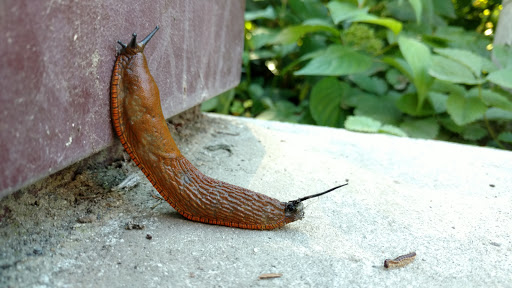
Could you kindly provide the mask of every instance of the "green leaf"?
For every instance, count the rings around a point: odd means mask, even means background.
[[[304,61],[312,59],[320,56],[324,54],[325,52],[325,50],[318,50],[316,51],[315,51],[305,54],[298,59],[294,61],[289,64],[284,68],[281,70],[280,74],[283,75],[287,74],[288,72],[289,71],[293,69],[300,63]]]
[[[499,134],[498,139],[500,141],[505,142],[512,143],[512,132],[510,132],[506,131],[508,132],[503,132]]]
[[[242,104],[243,103],[239,100],[234,100],[230,108],[230,113],[236,116],[241,115],[245,110],[245,109]]]
[[[482,118],[487,110],[486,106],[479,98],[473,97],[466,97],[458,93],[453,93],[448,97],[446,105],[448,113],[457,125],[465,125]]]
[[[356,75],[351,75],[350,78],[354,83],[362,89],[373,93],[378,95],[382,95],[386,93],[388,88],[386,82],[380,77],[370,77],[365,75],[359,74],[354,74]]]
[[[417,20],[416,14],[413,8],[408,1],[404,3],[406,1],[402,0],[396,0],[394,1],[386,1],[386,6],[387,10],[386,14],[390,13],[390,16],[394,18],[404,22],[404,23],[409,22],[413,22]],[[419,25],[414,25],[417,26]]]
[[[385,78],[390,85],[396,90],[402,90],[406,88],[409,80],[396,69],[390,69],[385,73]]]
[[[476,141],[481,139],[488,135],[487,130],[481,127],[480,123],[475,123],[467,125],[461,126],[457,125],[450,117],[445,117],[439,119],[443,127],[450,131],[461,135],[466,140]]]
[[[334,1],[330,1],[327,5],[334,23],[337,24],[343,21],[350,20],[360,15],[367,15],[368,8],[361,9],[349,3],[340,2]]]
[[[249,53],[249,60],[254,61],[252,60],[266,59],[271,58],[275,58],[277,53],[275,51],[263,49],[259,49]]]
[[[348,116],[344,124],[345,128],[348,130],[360,132],[365,132],[374,133],[378,132],[382,124],[378,121],[368,117],[362,116]]]
[[[509,67],[504,69],[492,72],[487,76],[487,80],[503,87],[506,88],[512,89],[512,67]]]
[[[489,39],[481,34],[474,31],[468,31],[463,28],[465,27],[447,26],[440,26],[436,28],[435,34],[438,38],[446,40],[450,47],[463,49],[471,51],[483,56],[490,54],[486,49],[486,47],[489,43]]]
[[[310,111],[312,116],[316,123],[323,126],[340,127],[341,122],[340,119],[344,116],[339,106],[344,95],[349,89],[348,85],[339,81],[333,77],[327,77],[318,82],[312,89],[310,97]]]
[[[302,19],[328,17],[327,13],[327,9],[324,4],[320,1],[314,0],[288,0],[287,3],[291,9],[293,17],[298,17]],[[273,2],[276,7],[279,7],[277,2]],[[251,1],[254,2],[259,2],[257,1]]]
[[[278,31],[267,29],[262,28],[258,28],[251,32],[251,39],[247,41],[249,46],[252,49],[258,49],[264,46],[272,43],[278,33]]]
[[[342,100],[341,106],[345,108],[352,107],[356,107],[360,105],[363,102],[367,101],[368,98],[373,97],[375,96],[362,90],[356,87],[350,87],[349,91],[347,92],[345,96]]]
[[[486,105],[495,107],[510,111],[512,111],[512,101],[510,100],[506,97],[498,93],[488,89],[479,89],[478,87],[474,87],[476,88],[471,89],[468,94],[469,97],[480,97],[480,93],[481,94],[481,98]]]
[[[502,44],[503,45],[495,45],[492,51],[493,56],[497,63],[503,68],[512,67],[512,46],[510,46]]]
[[[446,94],[432,91],[428,93],[428,95],[429,99],[436,114],[444,113],[446,110],[446,102],[448,97]]]
[[[399,127],[406,132],[410,137],[419,138],[430,139],[434,139],[437,135],[439,131],[439,126],[434,117],[429,118],[416,120],[410,119],[403,122]]]
[[[253,100],[260,99],[262,98],[264,94],[264,90],[262,86],[259,84],[253,83],[249,85],[248,90],[249,95]]]
[[[421,0],[422,2],[422,18],[419,28],[423,31],[430,34],[432,33],[431,31],[435,26],[440,24],[434,23],[434,9],[433,0]]]
[[[396,105],[399,110],[409,115],[418,117],[431,115],[435,113],[434,109],[432,108],[430,104],[424,105],[418,110],[418,97],[413,93],[407,93],[402,95],[397,101]]]
[[[418,24],[421,23],[422,7],[422,1],[420,0],[409,0],[409,2],[411,5],[415,13],[416,19]]]
[[[402,23],[394,19],[390,18],[386,18],[378,17],[374,15],[368,13],[368,8],[363,8],[361,9],[356,6],[349,3],[332,1],[327,4],[332,18],[335,24],[345,21],[356,22],[360,22],[378,25],[388,28],[396,34],[399,34],[402,29]]]
[[[459,134],[463,132],[464,128],[464,126],[460,126],[456,124],[453,120],[453,119],[448,116],[444,117],[441,117],[439,120],[443,127],[452,132]]]
[[[316,58],[324,54],[325,54],[326,50],[318,50],[305,54],[298,59],[299,62],[306,61],[304,60],[309,60],[315,58]]]
[[[338,30],[334,28],[332,22],[329,21],[325,19],[315,18],[310,18],[312,19],[308,19],[303,22],[302,25],[317,26],[324,26],[329,27],[338,32]]]
[[[351,49],[351,48],[339,45],[331,45],[326,49],[324,53],[319,56],[314,58],[301,69],[293,73],[296,75],[314,75],[337,76],[361,73],[372,67],[372,58]]]
[[[202,103],[201,106],[202,111],[210,111],[214,110],[218,113],[223,114],[228,114],[232,102],[235,94],[235,89],[231,89],[217,96]]]
[[[456,84],[451,82],[438,79],[435,79],[433,83],[432,82],[431,90],[437,92],[449,94],[452,93],[466,94],[466,89],[461,85]]]
[[[378,132],[380,133],[393,135],[402,137],[406,137],[408,136],[406,132],[401,129],[397,127],[392,125],[387,124],[380,127],[380,128]]]
[[[215,97],[213,97],[201,103],[201,111],[206,112],[212,111],[217,107],[218,99]]]
[[[487,135],[487,130],[483,128],[478,125],[469,125],[465,126],[463,131],[462,136],[464,139],[469,140],[476,141],[481,139]]]
[[[267,19],[274,20],[276,17],[275,12],[273,7],[269,5],[266,9],[251,11],[246,11],[244,17],[245,21],[252,21],[258,19]]]
[[[480,123],[474,123],[462,126],[457,125],[450,117],[444,117],[439,119],[443,127],[452,132],[459,134],[464,139],[472,141],[476,141],[481,139],[488,135],[488,131],[481,127]]]
[[[351,20],[354,22],[361,22],[366,23],[373,24],[385,27],[389,29],[397,35],[401,32],[402,28],[402,23],[394,19],[390,18],[384,18],[375,16],[371,14],[368,14],[364,15],[358,15]]]
[[[414,81],[413,72],[411,68],[407,62],[404,59],[400,58],[385,57],[381,60],[385,63],[397,69],[398,70],[406,77],[412,82]]]
[[[418,100],[416,109],[419,111],[421,108],[429,90],[429,88],[432,82],[432,79],[428,73],[428,70],[431,65],[431,55],[428,47],[416,40],[402,36],[397,40],[402,54],[412,70],[413,81],[418,93]]]
[[[373,95],[363,94],[356,99],[356,108],[354,111],[354,115],[359,116],[366,116],[379,121],[382,123],[393,124],[398,123],[402,115],[396,107],[393,101],[382,96],[378,97]]]
[[[298,112],[300,111],[297,106],[290,102],[285,100],[277,101],[274,106],[258,115],[256,118],[264,120],[270,120],[286,122],[296,123],[300,120],[301,116]]]
[[[456,16],[454,8],[452,1],[440,0],[435,0],[433,1],[435,12],[441,16],[443,16],[449,18],[456,18]]]
[[[301,24],[303,25],[291,26],[284,29],[278,34],[275,37],[271,42],[273,44],[291,44],[296,42],[303,36],[308,33],[320,31],[325,31],[330,33],[335,36],[339,36],[339,31],[331,26],[325,25],[315,25]]]
[[[512,113],[511,111],[507,111],[499,108],[489,108],[485,114],[485,117],[489,120],[512,120]]]
[[[468,66],[463,65],[456,61],[442,56],[434,55],[433,58],[433,62],[431,67],[429,70],[429,74],[434,77],[442,80],[449,81],[455,83],[462,83],[472,85],[480,84],[484,82],[482,79],[477,79],[471,71]]]
[[[483,57],[466,50],[461,49],[449,48],[437,48],[433,50],[439,54],[446,57],[456,61],[460,64],[467,66],[470,70],[476,77],[480,77],[482,70],[489,72],[495,71],[498,68],[491,61]]]
[[[219,113],[224,114],[228,114],[229,108],[234,98],[235,94],[235,89],[231,89],[223,93],[218,96],[218,100],[219,100],[216,111]]]

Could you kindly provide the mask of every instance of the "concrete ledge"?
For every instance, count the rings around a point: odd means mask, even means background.
[[[510,285],[512,272],[512,152],[434,141],[355,133],[344,130],[212,115],[208,114],[200,121],[184,126],[174,135],[183,153],[204,173],[285,200],[324,190],[349,179],[350,186],[307,203],[305,219],[274,231],[254,231],[195,223],[184,219],[165,203],[152,210],[157,201],[151,195],[153,188],[133,164],[120,161],[108,167],[93,167],[75,175],[67,184],[51,189],[32,188],[5,198],[0,203],[0,236],[1,286],[28,286],[33,285],[102,287],[143,286],[202,287],[353,287],[474,287]],[[417,260],[404,268],[388,271],[382,267],[384,259],[396,257],[416,250]],[[283,273],[282,277],[270,280],[257,280],[261,273]],[[127,222],[143,224],[145,230],[124,230]],[[130,176],[132,185],[111,189]],[[209,149],[226,146],[230,149]]]

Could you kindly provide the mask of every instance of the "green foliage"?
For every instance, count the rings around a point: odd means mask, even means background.
[[[402,36],[398,39],[398,43],[401,53],[406,61],[409,65],[412,71],[412,73],[409,80],[415,85],[417,98],[417,104],[416,111],[420,111],[427,96],[432,80],[428,73],[428,70],[432,65],[431,55],[428,47],[417,40]]]
[[[371,54],[378,54],[381,50],[384,44],[382,40],[376,37],[374,31],[366,25],[363,25],[355,23],[348,28],[344,30],[341,37],[344,44],[357,50],[362,50],[367,52]]]
[[[358,52],[348,47],[336,44],[331,45],[319,55],[314,58],[301,69],[295,72],[294,75],[339,76],[361,73],[367,71],[372,65],[372,58],[364,54]]]
[[[337,79],[332,77],[327,77],[315,84],[311,92],[310,99],[310,111],[313,118],[318,125],[335,127],[339,127],[344,117],[344,110],[340,109],[341,102],[345,94],[349,92],[349,87],[344,83],[337,81]]]
[[[318,0],[256,1],[247,0],[242,80],[239,86],[202,104],[202,110],[272,120],[340,127],[359,132],[381,133],[405,137],[444,139],[467,143],[512,149],[512,105],[512,48],[505,46],[493,47],[493,57],[499,65],[492,63],[489,49],[493,33],[483,32],[495,26],[499,12],[497,1],[398,0],[376,1],[337,0],[327,1]]]

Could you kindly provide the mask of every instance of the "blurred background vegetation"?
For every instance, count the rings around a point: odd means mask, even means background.
[[[492,47],[493,35],[502,6],[501,1],[483,0],[389,0],[385,1],[365,0],[332,1],[312,0],[262,1],[248,0],[246,4],[245,23],[245,42],[241,83],[237,87],[203,103],[201,110],[264,119],[345,128],[353,131],[390,134],[400,136],[443,140],[512,149],[512,50],[507,46]],[[496,61],[491,61],[491,54]]]

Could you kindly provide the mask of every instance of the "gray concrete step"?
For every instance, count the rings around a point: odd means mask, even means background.
[[[153,188],[133,164],[125,164],[83,173],[73,181],[55,190],[13,194],[0,201],[0,206],[12,210],[0,223],[2,274],[0,285],[25,286],[30,285],[104,287],[142,286],[185,287],[397,287],[512,287],[512,152],[436,141],[401,138],[392,136],[355,133],[346,130],[264,121],[207,114],[200,122],[185,126],[175,138],[184,155],[207,175],[255,190],[285,201],[322,191],[349,180],[347,187],[307,202],[304,219],[273,231],[255,231],[203,224],[186,220],[165,203],[152,210],[157,201],[151,197]],[[415,250],[417,257],[413,263],[400,269],[387,270],[382,267],[385,258],[393,258]],[[96,198],[71,199],[70,191],[85,187],[76,183],[85,179],[91,184],[82,193],[86,196],[96,189]],[[135,177],[135,186],[117,191],[109,189],[128,177]],[[112,174],[117,182],[98,189],[94,182]],[[125,224],[130,221],[145,225],[144,230],[124,230]],[[261,280],[257,277],[264,273],[282,273],[280,278]],[[85,215],[93,215],[90,221],[76,221]],[[31,218],[26,209],[32,209],[38,218]]]

